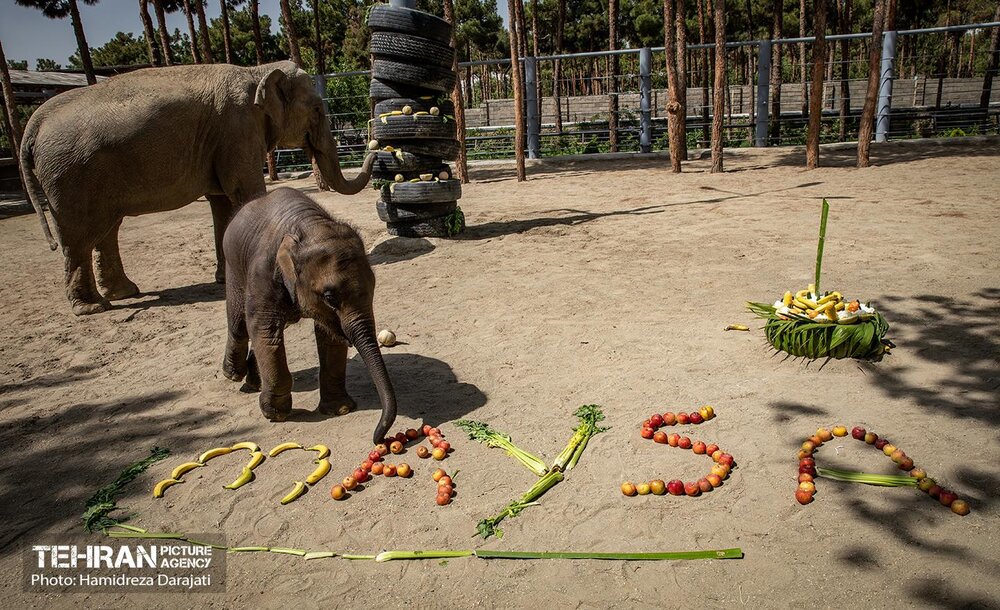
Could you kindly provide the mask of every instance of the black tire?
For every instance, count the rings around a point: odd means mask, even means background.
[[[455,58],[455,50],[449,46],[418,36],[414,36],[393,32],[373,32],[370,42],[370,52],[377,58],[387,58],[416,63],[427,63],[451,69]]]
[[[381,220],[388,223],[411,222],[425,220],[448,215],[456,209],[457,205],[456,201],[427,204],[405,205],[390,204],[380,200],[376,204],[377,213]]]
[[[456,73],[449,68],[426,65],[417,65],[381,59],[375,59],[372,63],[372,78],[390,82],[442,92],[451,91],[456,81]],[[404,95],[392,97],[410,97]]]
[[[430,96],[433,97],[441,96],[442,92],[389,81],[385,81],[374,78],[370,81],[369,93],[369,97],[377,101],[375,102],[393,98],[417,98]]]
[[[402,174],[405,182],[414,179],[418,179],[423,174],[431,174],[436,178],[440,179],[440,173],[445,172],[448,177],[443,180],[451,179],[451,170],[447,165],[441,164],[439,160],[436,166],[426,170],[387,172],[373,170],[372,175],[372,179],[394,180],[396,175]]]
[[[387,229],[389,234],[394,236],[415,238],[422,237],[449,237],[447,220],[451,214],[429,219],[410,221],[412,222],[399,222],[387,223]],[[459,234],[464,228],[464,221],[459,229]]]
[[[455,121],[442,116],[422,115],[399,115],[383,117],[382,119],[376,118],[373,124],[373,134],[375,139],[388,141],[418,139],[437,139],[454,140],[456,136]]]
[[[438,116],[454,116],[454,104],[444,96],[440,95],[433,96],[425,96],[418,98],[407,98],[409,97],[384,99],[376,103],[373,112],[373,116],[377,118],[382,114],[394,111],[401,111],[406,106],[410,106],[413,112],[430,112],[433,107],[438,109]]]
[[[451,43],[452,26],[445,20],[430,14],[412,9],[391,6],[384,4],[375,4],[368,17],[368,26],[373,32],[388,31],[417,36],[432,40],[447,45]]]
[[[420,155],[401,151],[394,153],[379,151],[373,169],[373,173],[389,174],[393,176],[397,173],[423,173],[439,171],[448,167],[441,163],[440,158]]]
[[[429,139],[425,140],[420,140],[378,141],[381,146],[390,145],[406,152],[424,156],[437,158],[442,160],[451,161],[457,159],[460,145],[457,140],[432,140]]]
[[[445,181],[409,182],[396,183],[391,186],[386,186],[381,189],[381,201],[397,205],[438,203],[459,200],[462,195],[461,182],[455,179]]]

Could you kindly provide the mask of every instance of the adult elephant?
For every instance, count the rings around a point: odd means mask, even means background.
[[[266,153],[278,146],[304,148],[313,158],[324,181],[342,194],[356,194],[368,183],[375,156],[370,154],[357,177],[346,179],[339,166],[336,141],[332,136],[320,97],[315,92],[309,75],[288,61],[252,67],[218,64],[145,69],[115,77],[95,85],[63,93],[42,105],[27,123],[20,153],[29,195],[51,248],[63,247],[67,295],[77,316],[108,310],[111,301],[137,295],[138,287],[125,275],[118,248],[118,231],[124,217],[177,209],[207,195],[213,216],[217,259],[216,282],[226,281],[222,237],[235,208],[266,192],[261,163]],[[58,241],[53,237],[40,204],[47,198]],[[97,277],[102,293],[95,282],[92,257],[95,248]]]

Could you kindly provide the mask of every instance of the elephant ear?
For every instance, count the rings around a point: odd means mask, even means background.
[[[254,104],[261,109],[270,120],[274,128],[282,124],[286,101],[285,90],[289,78],[282,69],[273,69],[259,81],[256,90]]]
[[[286,234],[282,240],[277,253],[276,260],[277,266],[276,273],[280,278],[286,289],[294,305],[297,301],[296,293],[297,271],[295,265],[295,253],[299,244],[298,240],[294,235]]]

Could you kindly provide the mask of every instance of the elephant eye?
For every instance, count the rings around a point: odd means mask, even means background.
[[[331,307],[335,309],[339,307],[339,299],[336,294],[333,290],[328,289],[324,291],[322,296],[324,301]]]

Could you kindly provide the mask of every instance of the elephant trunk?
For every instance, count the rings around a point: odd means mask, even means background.
[[[314,167],[318,168],[324,182],[330,186],[336,192],[347,195],[355,194],[363,190],[369,183],[373,166],[377,156],[373,152],[367,156],[358,175],[351,179],[345,177],[339,164],[336,141],[328,131],[321,138],[322,142],[312,143],[311,150],[313,158]]]
[[[360,355],[372,378],[379,396],[382,409],[382,414],[373,436],[373,441],[376,445],[382,442],[396,418],[397,410],[395,394],[377,342],[374,323],[371,315],[361,315],[344,325],[345,333]]]

